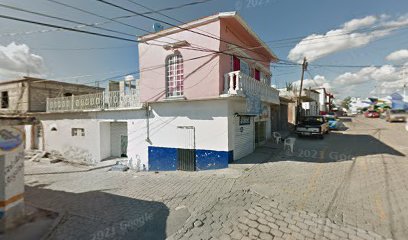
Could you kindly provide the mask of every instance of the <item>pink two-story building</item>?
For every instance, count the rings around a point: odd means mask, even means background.
[[[137,104],[119,104],[123,100],[128,100],[129,91],[122,91],[119,95],[117,108],[104,109],[107,105],[105,96],[101,101],[105,102],[95,111],[94,104],[89,108],[71,109],[49,108],[48,113],[43,115],[44,139],[46,148],[62,151],[78,141],[64,141],[64,146],[56,146],[58,140],[56,135],[46,129],[67,128],[65,132],[71,134],[72,123],[81,125],[82,145],[77,147],[84,148],[87,136],[97,137],[99,141],[88,142],[95,148],[85,156],[96,162],[115,155],[109,150],[115,142],[121,140],[121,155],[128,156],[131,167],[156,171],[165,170],[200,170],[224,168],[231,162],[250,154],[256,146],[264,143],[271,135],[272,129],[271,110],[279,104],[279,92],[271,86],[271,77],[270,64],[278,59],[274,54],[250,28],[236,12],[226,12],[203,18],[175,27],[140,37],[139,50],[140,78],[135,85],[136,89],[130,92],[136,96]],[[119,123],[123,132],[112,137]],[[61,106],[56,103],[57,99],[50,99],[54,106]],[[66,124],[67,120],[71,120],[70,125]]]

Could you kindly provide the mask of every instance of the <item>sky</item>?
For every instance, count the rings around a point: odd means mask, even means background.
[[[309,66],[304,78],[306,87],[327,87],[339,98],[350,96],[360,97],[375,96],[382,97],[396,91],[402,92],[403,85],[408,82],[408,0],[402,0],[273,0],[210,0],[207,2],[166,11],[164,13],[182,22],[186,22],[202,17],[225,11],[237,11],[243,18],[280,59],[293,62],[301,62],[304,56],[309,60]],[[13,21],[0,18],[0,81],[13,79],[28,75],[70,82],[92,85],[97,81],[120,78],[139,69],[137,43],[53,29],[47,27]],[[6,8],[2,5],[12,6],[89,24],[98,23],[98,27],[112,29],[115,33],[89,27],[79,28],[86,30],[133,39],[150,31],[155,21],[138,16],[121,19],[127,26],[113,22],[104,23],[106,19],[63,6],[57,2],[62,2],[83,10],[109,18],[131,15],[131,13],[108,6],[95,0],[0,0],[0,15],[5,15],[71,27],[77,27],[79,23],[69,23],[21,12]],[[301,73],[301,66],[292,66],[272,65],[272,83],[279,88],[283,88],[288,83],[298,84]],[[138,3],[155,10],[179,6],[195,1],[189,0],[137,0]],[[127,0],[106,0],[137,12],[150,11]],[[176,25],[175,20],[156,14],[148,15]]]

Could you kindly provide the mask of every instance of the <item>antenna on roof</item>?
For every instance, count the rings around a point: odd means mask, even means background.
[[[164,28],[161,24],[157,23],[155,23],[154,22],[153,27],[154,32],[158,32],[163,30]]]

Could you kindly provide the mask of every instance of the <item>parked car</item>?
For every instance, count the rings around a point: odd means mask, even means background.
[[[297,124],[296,129],[296,133],[297,133],[299,137],[306,136],[318,136],[322,139],[324,138],[324,134],[330,133],[329,132],[329,125],[324,116],[306,116],[301,119],[301,120],[299,124]]]
[[[338,130],[339,124],[338,125],[339,120],[333,116],[331,115],[325,115],[324,117],[326,121],[327,121],[329,126],[329,130]]]
[[[406,121],[407,114],[405,110],[403,109],[388,109],[386,112],[386,121],[391,122],[397,121],[404,122]]]
[[[369,110],[365,112],[364,115],[365,117],[370,118],[379,118],[380,116],[380,115],[377,111],[371,110]]]

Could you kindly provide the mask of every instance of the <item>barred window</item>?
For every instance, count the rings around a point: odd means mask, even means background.
[[[168,57],[167,56],[166,63],[166,96],[169,97],[179,96],[183,96],[183,88],[184,74],[183,59],[181,54],[177,53]]]
[[[72,128],[71,131],[72,136],[85,136],[85,129],[83,128]]]

